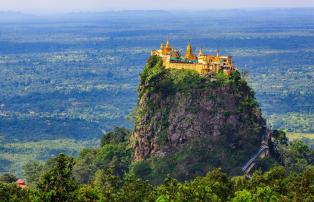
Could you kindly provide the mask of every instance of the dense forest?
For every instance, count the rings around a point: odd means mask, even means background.
[[[300,141],[289,142],[284,132],[280,131],[274,131],[272,157],[277,160],[268,171],[257,170],[252,176],[230,176],[224,173],[219,169],[213,169],[205,175],[186,181],[175,179],[169,176],[164,179],[162,183],[156,184],[137,176],[131,164],[131,152],[127,146],[130,133],[126,128],[115,128],[114,130],[105,134],[101,139],[101,147],[83,150],[79,157],[75,158],[62,154],[55,157],[43,164],[33,162],[25,166],[24,170],[27,181],[27,187],[22,189],[17,187],[15,183],[17,179],[13,174],[3,174],[0,178],[0,201],[75,201],[81,202],[102,201],[119,201],[123,202],[128,201],[132,202],[149,201],[163,202],[178,201],[225,201],[242,202],[261,201],[265,202],[284,201],[292,201],[309,202],[314,200],[314,152],[306,145]],[[262,162],[260,168],[264,167]]]

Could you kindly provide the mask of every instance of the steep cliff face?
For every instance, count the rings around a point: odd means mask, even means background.
[[[137,111],[137,117],[134,131],[131,142],[135,152],[134,160],[138,162],[134,166],[135,172],[141,175],[146,175],[152,178],[161,174],[173,171],[173,176],[182,179],[187,179],[196,175],[203,174],[214,167],[219,167],[232,174],[239,174],[241,166],[259,147],[266,132],[265,122],[254,98],[254,94],[237,72],[230,77],[220,74],[205,77],[191,71],[181,70],[171,70],[162,68],[162,61],[157,57],[150,57],[144,71],[141,75],[141,82],[139,88],[139,97]]]

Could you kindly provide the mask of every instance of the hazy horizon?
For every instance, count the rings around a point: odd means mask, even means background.
[[[134,0],[131,2],[124,0],[117,0],[113,2],[106,0],[69,0],[65,1],[61,0],[9,0],[2,0],[0,7],[0,11],[9,11],[27,13],[44,13],[48,12],[52,13],[57,12],[61,12],[65,13],[70,12],[94,12],[136,10],[206,10],[219,9],[217,10],[226,9],[269,9],[310,8],[314,8],[314,1],[310,0],[303,0],[297,1],[293,0],[279,1],[265,0],[261,1],[239,0],[223,0],[218,2],[211,0],[195,0],[192,5],[190,0],[174,0],[170,2],[166,0],[155,1],[141,0]]]
[[[234,10],[235,11],[245,11],[249,12],[260,11],[274,11],[279,10],[277,11],[284,10],[314,10],[314,6],[312,7],[295,7],[279,8],[275,7],[271,8],[270,7],[266,8],[267,7],[251,8],[223,8],[201,9],[180,9],[174,10],[176,9],[132,9],[100,10],[63,10],[65,11],[57,10],[37,10],[33,9],[25,10],[1,10],[0,8],[0,13],[4,14],[7,13],[17,14],[28,15],[35,17],[45,16],[49,17],[49,16],[57,14],[62,14],[59,17],[70,14],[90,14],[105,13],[118,12],[116,13],[122,12],[120,13],[127,12],[150,12],[148,11],[155,12],[167,12],[172,13],[170,12],[177,13],[185,11],[183,12],[192,12],[190,13],[201,11],[201,12],[210,11],[222,11],[226,10],[230,11]]]

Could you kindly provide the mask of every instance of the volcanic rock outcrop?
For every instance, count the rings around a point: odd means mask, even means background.
[[[256,152],[267,135],[267,130],[265,121],[262,117],[260,109],[254,97],[254,92],[241,77],[238,71],[229,76],[222,73],[204,76],[192,71],[185,70],[165,69],[162,65],[162,61],[159,57],[153,56],[149,58],[141,77],[141,82],[138,89],[139,95],[134,131],[131,139],[131,143],[134,150],[134,160],[138,162],[138,169],[135,165],[135,171],[145,173],[138,173],[152,177],[161,175],[167,172],[180,179],[185,179],[208,172],[211,168],[220,167],[231,174],[241,174],[241,167],[250,156]]]

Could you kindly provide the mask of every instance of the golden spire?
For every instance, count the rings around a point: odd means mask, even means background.
[[[163,50],[163,54],[169,54],[172,50],[170,46],[169,38],[167,38],[166,45]]]
[[[200,48],[198,56],[199,55],[200,56],[204,55],[202,48]]]
[[[217,49],[216,52],[217,58],[219,55],[219,49]]]
[[[166,49],[170,49],[170,44],[168,36],[167,38],[166,45]]]
[[[191,60],[195,59],[195,56],[193,54],[192,47],[190,41],[191,40],[189,40],[186,51],[185,58]]]
[[[162,40],[160,47],[160,50],[163,50],[164,48],[164,44]]]

